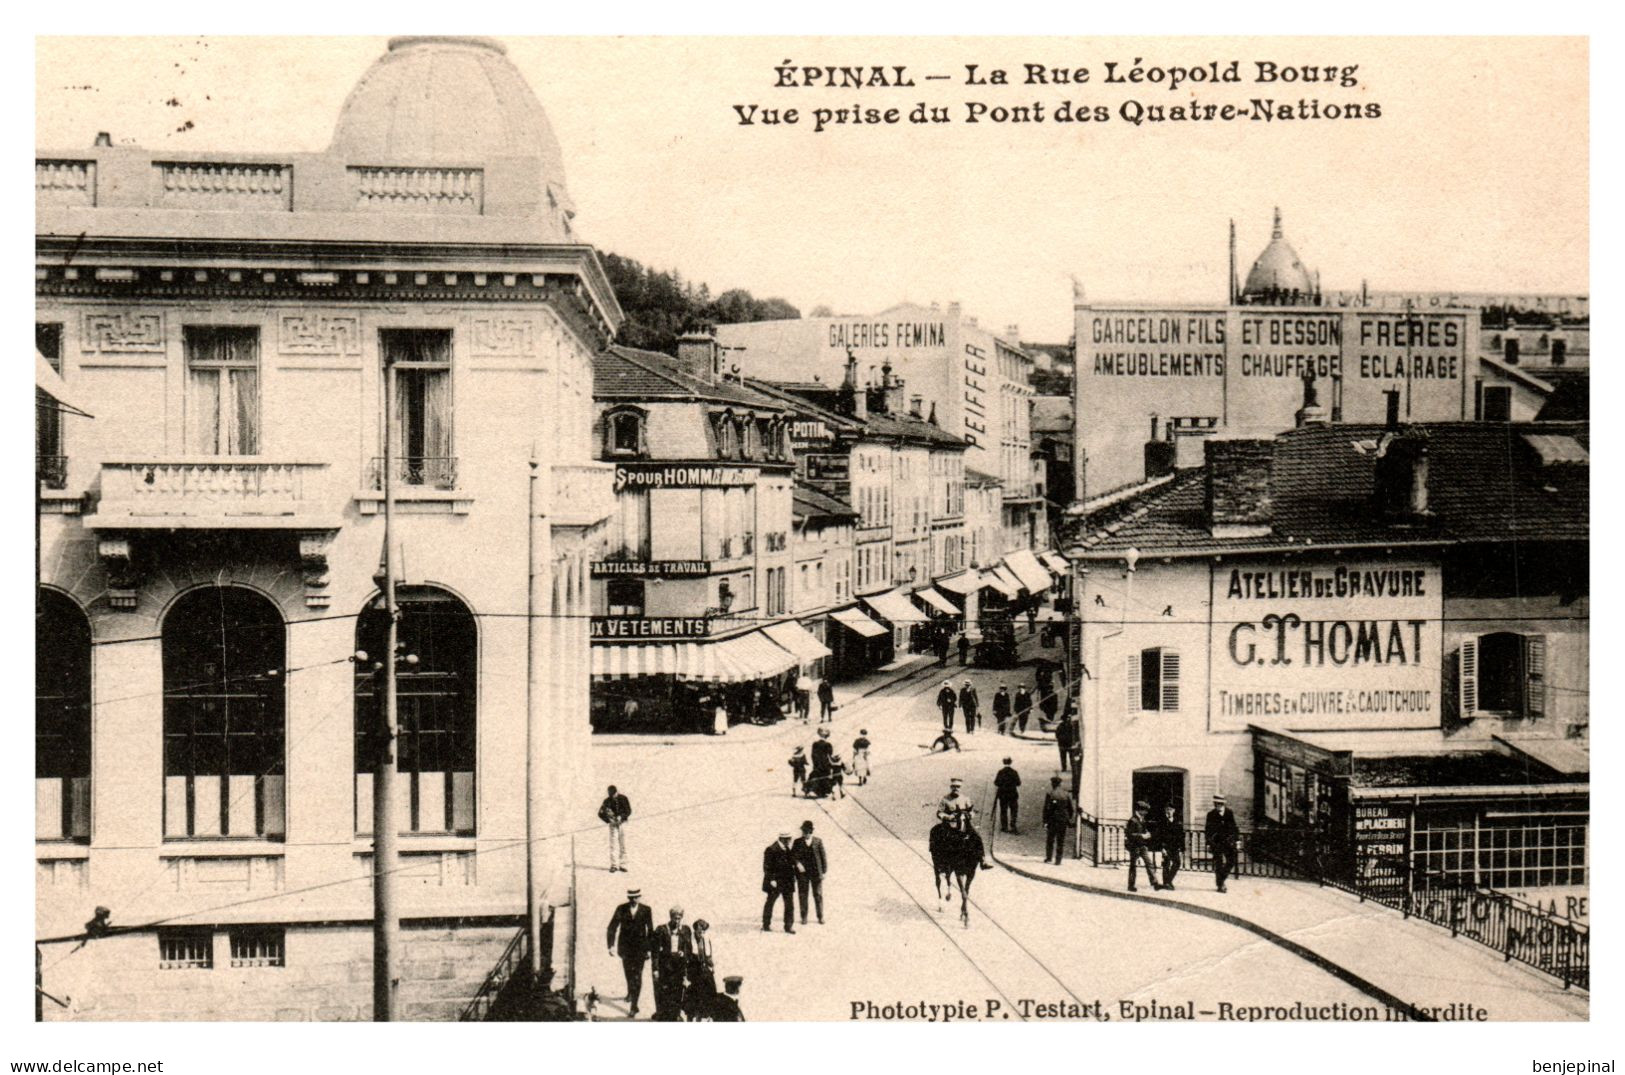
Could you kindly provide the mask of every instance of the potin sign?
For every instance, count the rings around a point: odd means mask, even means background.
[[[1439,721],[1442,599],[1437,566],[1423,563],[1385,560],[1283,568],[1275,565],[1215,564],[1212,577],[1213,655],[1210,688],[1211,726],[1217,730],[1243,730],[1252,723],[1314,728],[1436,727]]]

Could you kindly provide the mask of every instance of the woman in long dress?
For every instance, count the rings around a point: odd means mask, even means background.
[[[869,754],[871,743],[867,736],[867,729],[861,729],[858,738],[854,740],[852,748],[851,770],[860,786],[865,785],[870,774],[870,759]]]
[[[812,797],[822,797],[830,793],[831,759],[834,752],[827,728],[820,727],[811,751],[811,761],[812,771],[806,783],[807,794]]]
[[[692,931],[692,948],[687,967],[687,984],[682,1003],[682,1012],[689,1021],[710,1020],[717,992],[716,987],[713,944],[709,937],[709,924],[704,918],[695,920]]]

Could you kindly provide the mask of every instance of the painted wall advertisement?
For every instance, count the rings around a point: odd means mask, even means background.
[[[1295,567],[1216,563],[1212,575],[1212,663],[1209,708],[1211,728],[1242,731],[1251,723],[1294,729],[1433,727],[1439,726],[1442,637],[1442,593],[1436,565],[1385,559]]]

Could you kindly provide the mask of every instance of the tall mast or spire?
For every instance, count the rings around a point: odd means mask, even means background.
[[[1229,222],[1229,278],[1228,282],[1229,296],[1229,304],[1233,305],[1237,303],[1239,295],[1239,284],[1237,272],[1237,239],[1235,222],[1232,217]]]

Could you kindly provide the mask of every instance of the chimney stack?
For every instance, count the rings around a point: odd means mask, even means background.
[[[912,395],[910,399],[909,411],[910,415],[916,418],[923,418],[923,397],[919,395]]]
[[[903,413],[905,404],[904,379],[893,376],[893,369],[888,359],[882,366],[882,380],[881,384],[884,413],[896,415]]]
[[[1397,430],[1399,426],[1400,400],[1400,392],[1396,389],[1384,390],[1386,406],[1385,428],[1389,430]]]
[[[94,143],[95,147],[111,147],[113,143],[111,137],[110,132],[97,132]]]
[[[1013,345],[1019,346],[1020,342],[1020,329],[1018,324],[1013,323],[1006,326],[1005,335],[1007,340]]]
[[[1271,439],[1213,439],[1205,443],[1206,478],[1205,504],[1210,533],[1215,537],[1261,537],[1270,534],[1273,510],[1271,487],[1271,465],[1274,443]]]
[[[844,379],[841,392],[843,397],[849,393],[851,400],[851,416],[861,422],[868,417],[867,388],[858,384],[858,361],[852,349],[848,348]]]
[[[716,338],[714,327],[706,325],[690,329],[678,338],[678,361],[685,371],[712,384],[721,380],[721,349]]]
[[[1303,379],[1303,405],[1296,413],[1295,420],[1298,427],[1327,424],[1327,412],[1319,405],[1314,376],[1306,374]]]

